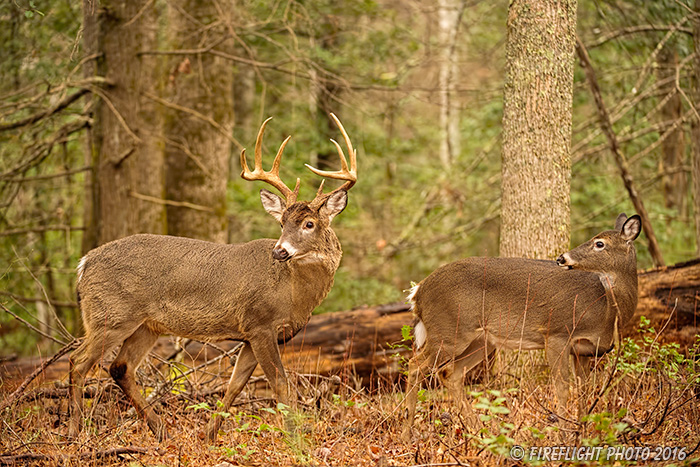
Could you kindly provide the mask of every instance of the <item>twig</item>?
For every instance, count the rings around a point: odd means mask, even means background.
[[[642,220],[643,228],[647,236],[649,251],[656,267],[663,266],[664,262],[654,231],[644,204],[636,188],[629,169],[628,164],[621,150],[612,126],[611,120],[602,98],[596,75],[585,47],[577,35],[577,52],[586,75],[596,106],[602,131],[606,136],[625,187],[636,210]]]
[[[99,459],[116,456],[121,456],[129,454],[147,454],[151,449],[135,446],[128,446],[96,451],[92,451],[81,453],[77,455],[67,455],[63,454],[57,455],[53,454],[29,453],[11,456],[0,456],[0,465],[10,465],[25,461],[46,461],[59,459],[64,462],[74,459],[86,460]]]
[[[213,213],[215,212],[214,209],[208,207],[187,202],[177,201],[164,199],[150,196],[131,191],[129,194],[131,197],[146,201],[169,206],[182,207],[204,212]]]
[[[29,228],[24,228],[7,230],[0,233],[0,237],[4,237],[9,236],[51,231],[78,231],[85,230],[85,226],[75,226],[60,224],[56,225],[52,225],[40,226]]]
[[[25,177],[11,178],[6,179],[7,182],[22,183],[36,181],[40,181],[47,180],[55,178],[65,177],[87,171],[91,170],[93,166],[86,166],[79,168],[51,174],[42,175]]]
[[[600,46],[611,40],[624,36],[638,33],[651,32],[678,31],[687,34],[692,35],[692,28],[685,28],[674,25],[657,26],[650,24],[643,25],[639,25],[626,27],[611,31],[599,37],[595,40],[590,42],[587,46],[590,49]]]
[[[28,265],[25,264],[19,256],[13,246],[13,250],[18,260],[26,270],[27,272],[39,287],[41,292],[43,295],[54,320],[57,326],[57,330],[61,335],[63,337],[70,340],[75,339],[73,335],[69,332],[60,319],[57,314],[55,308],[51,305],[49,296],[44,286],[31,270]],[[42,323],[41,320],[37,320],[42,324],[48,325],[50,323]]]
[[[46,298],[30,297],[26,297],[17,295],[10,292],[0,291],[0,296],[5,296],[10,298],[18,302],[36,303],[39,302],[48,303],[55,307],[70,308],[76,308],[78,307],[77,303],[73,302],[68,302],[53,300],[51,299],[47,302]]]
[[[209,124],[219,131],[224,137],[241,149],[245,148],[239,141],[230,134],[230,130],[224,128],[212,118],[193,109],[172,103],[153,94],[144,91],[144,96],[167,107],[187,113]]]
[[[88,88],[82,88],[64,99],[53,107],[20,120],[8,123],[0,124],[0,131],[5,131],[14,129],[35,123],[64,109],[90,91]]]
[[[22,394],[29,384],[48,367],[68,352],[78,346],[80,339],[76,339],[67,344],[49,359],[45,361],[30,375],[24,381],[8,398],[3,406],[0,410],[1,413],[7,408],[11,407],[14,403]]]
[[[65,342],[60,341],[55,338],[54,337],[43,332],[30,323],[13,312],[7,308],[1,303],[0,306],[3,310],[28,327],[33,331],[39,334],[44,337],[62,345],[65,345]]]

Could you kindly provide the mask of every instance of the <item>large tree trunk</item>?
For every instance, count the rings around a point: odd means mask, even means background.
[[[683,166],[685,150],[682,125],[674,129],[670,129],[662,143],[662,155],[659,166],[662,182],[665,204],[667,208],[675,209],[679,214],[683,214],[685,197],[687,189],[686,176]],[[662,94],[661,98],[666,100],[660,111],[661,122],[671,124],[678,121],[682,118],[682,103],[680,94],[675,87],[675,77],[678,64],[678,57],[676,51],[671,47],[665,47],[660,51],[658,59],[659,65],[657,73],[659,81],[665,83],[661,88]]]
[[[507,72],[504,94],[502,188],[500,255],[539,258],[551,258],[568,249],[570,225],[570,185],[571,169],[570,148],[572,124],[572,106],[577,0],[556,1],[550,0],[515,0],[510,3],[506,45]]]
[[[156,87],[157,59],[139,54],[142,50],[155,49],[157,38],[157,13],[153,3],[147,0],[129,1],[107,0],[85,0],[83,5],[84,21],[84,42],[87,55],[100,55],[95,60],[85,63],[85,76],[106,78],[108,85],[94,93],[91,99],[93,123],[88,133],[86,157],[94,170],[88,180],[85,214],[87,230],[83,240],[83,249],[88,250],[100,244],[138,232],[164,233],[165,210],[162,206],[134,197],[134,193],[161,198],[163,193],[163,158],[157,141],[160,136],[158,116],[153,102],[143,95]]]
[[[700,0],[695,0],[694,16],[692,16],[693,26],[694,59],[693,64],[693,104],[696,111],[692,123],[691,131],[692,151],[692,174],[694,206],[695,233],[696,245],[696,252],[700,257],[700,115],[697,113],[700,112]]]
[[[170,79],[167,90],[167,99],[173,105],[168,107],[166,123],[166,196],[169,201],[175,201],[167,207],[168,234],[184,236],[218,242],[227,242],[226,193],[233,121],[233,85],[234,67],[226,60],[208,53],[175,58],[170,67]],[[206,47],[219,39],[221,34],[227,34],[222,27],[210,28],[212,21],[221,20],[224,25],[230,23],[230,18],[222,18],[212,2],[201,0],[184,0],[170,3],[170,48],[175,49],[198,49]],[[223,14],[230,14],[233,9],[225,6]],[[193,209],[187,205],[198,205],[205,209]],[[208,122],[207,118],[213,119],[219,128]]]

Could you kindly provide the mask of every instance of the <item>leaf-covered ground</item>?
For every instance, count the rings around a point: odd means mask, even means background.
[[[499,353],[488,376],[467,388],[475,417],[467,421],[456,409],[451,396],[433,383],[421,395],[411,440],[401,438],[403,415],[401,382],[370,393],[354,384],[352,378],[322,377],[292,374],[299,394],[299,409],[291,413],[276,404],[264,384],[251,384],[227,414],[217,410],[223,380],[195,372],[159,370],[153,360],[139,372],[147,394],[157,393],[156,408],[168,425],[169,439],[159,443],[109,378],[93,378],[87,388],[85,429],[77,439],[67,438],[67,389],[64,378],[29,387],[8,406],[9,396],[22,380],[2,376],[3,405],[0,444],[0,464],[68,465],[201,466],[230,465],[406,466],[419,465],[542,465],[543,449],[560,447],[600,449],[596,462],[559,459],[555,464],[605,464],[614,465],[651,464],[655,457],[661,464],[698,465],[700,434],[700,377],[697,346],[683,351],[675,344],[658,344],[658,334],[648,325],[635,340],[625,338],[621,350],[599,360],[589,382],[573,391],[570,419],[555,419],[551,413],[554,397],[540,353]],[[211,416],[226,417],[215,444],[208,444],[203,433]],[[539,453],[540,459],[513,459],[514,446],[522,446],[525,452]],[[612,445],[637,455],[605,459],[605,452]],[[296,430],[283,431],[283,412],[295,420]],[[154,374],[171,383],[160,392]]]

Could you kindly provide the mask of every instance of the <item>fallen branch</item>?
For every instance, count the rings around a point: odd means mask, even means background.
[[[35,461],[61,460],[63,462],[76,459],[83,460],[102,459],[110,457],[132,454],[147,454],[151,449],[135,446],[128,446],[96,451],[92,451],[81,453],[76,455],[32,453],[28,453],[10,456],[0,456],[0,465],[9,465],[16,464],[20,462]]]
[[[8,398],[3,406],[0,410],[2,412],[13,405],[16,400],[18,400],[30,383],[38,376],[49,366],[55,362],[64,355],[76,347],[81,340],[76,339],[66,345],[50,358],[42,363],[32,374],[28,376],[25,380]]]

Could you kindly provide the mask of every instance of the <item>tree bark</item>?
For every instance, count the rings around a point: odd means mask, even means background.
[[[662,182],[665,206],[682,214],[684,210],[685,196],[687,190],[686,175],[682,169],[685,151],[683,130],[681,125],[674,129],[669,129],[670,133],[664,140],[662,144],[662,155],[659,165],[659,170],[662,177]],[[661,87],[662,97],[666,101],[660,110],[660,115],[662,122],[676,122],[682,118],[682,104],[681,97],[675,88],[675,77],[678,64],[678,57],[674,48],[668,46],[661,49],[658,56],[658,63],[657,74],[659,81],[667,83]]]
[[[84,26],[83,36],[87,55],[100,55],[96,60],[87,61],[84,70],[86,77],[104,77],[111,84],[107,87],[95,89],[87,104],[92,106],[93,123],[87,135],[86,163],[94,168],[87,180],[87,197],[85,205],[86,231],[83,240],[83,250],[88,250],[100,244],[138,232],[164,233],[165,210],[163,206],[131,197],[130,193],[135,192],[160,198],[163,194],[163,157],[158,144],[160,124],[154,104],[143,95],[155,89],[158,60],[152,57],[138,55],[143,50],[157,49],[157,12],[153,2],[146,0],[131,1],[111,0],[83,0]]]
[[[463,0],[459,6],[458,0],[438,0],[438,14],[439,20],[438,25],[441,54],[438,81],[440,109],[440,160],[444,168],[449,169],[460,152],[459,111],[455,92],[459,69],[456,60],[456,38],[465,4]]]
[[[506,79],[504,93],[502,193],[500,255],[536,258],[553,258],[569,247],[572,109],[574,56],[577,1],[573,0],[558,2],[550,0],[513,0],[509,8],[506,47]]]
[[[226,190],[229,171],[229,159],[231,152],[231,139],[216,128],[187,112],[168,107],[166,121],[166,196],[168,200],[210,207],[212,212],[189,209],[184,204],[176,205],[170,204],[167,208],[167,224],[168,234],[202,239],[222,243],[227,241]],[[228,132],[233,132],[233,83],[234,69],[227,60],[207,53],[175,58],[170,65],[170,73],[166,99],[180,108],[188,108],[210,117]],[[182,0],[169,3],[170,33],[169,43],[172,49],[199,49],[219,40],[222,34],[228,34],[222,27],[211,28],[211,23],[218,20],[227,25],[231,19],[221,17],[214,3],[201,0]],[[227,8],[222,14],[232,13],[232,8]],[[219,47],[226,47],[224,42]]]
[[[694,15],[692,16],[693,32],[693,40],[694,46],[692,104],[696,110],[692,123],[691,129],[692,159],[692,175],[694,207],[694,215],[696,247],[696,254],[700,257],[700,115],[697,113],[700,112],[700,0],[695,0],[694,9]]]

